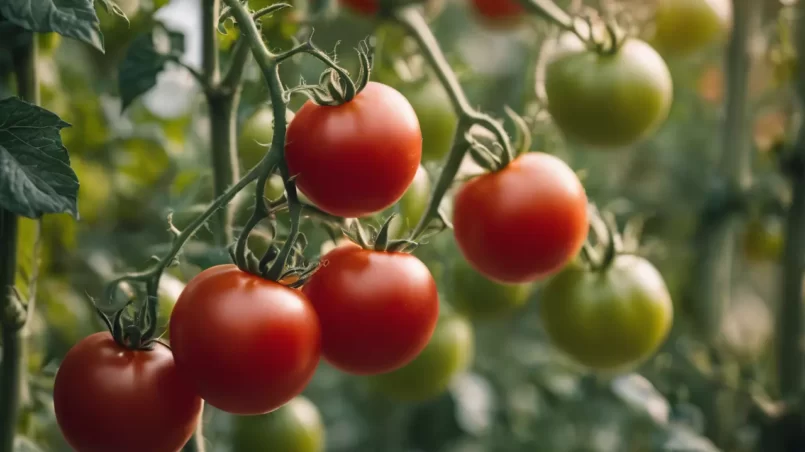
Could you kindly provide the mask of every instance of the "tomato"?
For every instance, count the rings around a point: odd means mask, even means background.
[[[171,351],[159,343],[151,350],[129,350],[117,344],[107,331],[90,335],[79,342],[67,353],[56,375],[53,393],[55,413],[60,428],[67,442],[78,452],[127,451],[178,452],[192,435],[201,416],[203,402],[181,376],[176,367]]]
[[[430,81],[423,84],[417,84],[402,90],[402,92],[414,108],[421,128],[423,144],[422,161],[440,161],[450,152],[459,120],[455,113],[449,96],[441,84],[435,81]]]
[[[287,132],[286,158],[291,175],[298,175],[297,186],[317,207],[331,214],[344,217],[361,217],[378,212],[392,205],[401,198],[416,175],[422,152],[422,135],[415,112],[403,95],[387,85],[371,82],[353,100],[339,106],[321,106],[309,101],[298,111]]]
[[[581,40],[565,32],[560,39],[562,44],[547,60],[545,71],[545,92],[548,102],[548,110],[559,128],[567,138],[592,146],[603,148],[621,147],[636,143],[650,134],[660,126],[668,116],[672,101],[672,79],[668,68],[660,55],[645,42],[635,39],[627,39],[615,54],[600,54],[585,47]]]
[[[732,5],[730,0],[657,0],[654,21],[655,26],[651,43],[660,53],[670,56],[682,56],[693,53],[718,41],[726,35],[731,27],[732,21]]]
[[[671,327],[673,316],[672,301],[662,276],[651,263],[640,257],[632,255],[621,255],[616,257],[610,268],[599,271],[590,271],[577,265],[570,266],[550,280],[541,291],[540,304],[541,318],[546,331],[553,344],[581,364],[596,370],[609,371],[621,370],[625,367],[637,364],[655,352],[665,339]]]
[[[400,215],[394,218],[390,227],[390,235],[393,237],[401,237],[415,227],[426,212],[430,195],[431,183],[427,172],[424,167],[420,166],[412,183],[398,203],[399,211]]]
[[[459,312],[474,320],[502,317],[523,307],[533,292],[534,284],[501,284],[491,280],[476,271],[463,259],[456,259],[451,272],[453,287],[453,296],[451,305]]]
[[[409,364],[393,372],[371,377],[369,382],[372,387],[391,398],[403,401],[423,401],[437,396],[446,391],[454,376],[466,370],[471,364],[474,351],[473,327],[464,317],[453,315],[445,315],[440,318],[430,341],[423,351]]]
[[[176,303],[170,322],[170,341],[179,369],[209,404],[229,413],[247,415],[263,414],[277,409],[301,393],[312,377],[320,358],[321,333],[315,311],[301,292],[245,272],[230,264],[213,267],[202,272],[190,281]]]
[[[336,248],[322,258],[320,267],[308,281],[303,290],[318,313],[322,331],[322,354],[329,363],[345,372],[358,375],[369,375],[390,372],[408,364],[425,348],[433,333],[439,314],[439,301],[435,281],[426,266],[414,256],[403,253],[366,250],[351,244]]]
[[[372,15],[376,14],[379,10],[379,0],[339,0],[339,3],[343,5],[348,7],[354,11],[367,15]]]
[[[259,416],[241,416],[234,419],[232,451],[271,451],[294,452],[321,452],[325,450],[325,432],[321,416],[316,406],[306,398],[299,396],[274,412]]]
[[[744,251],[748,259],[755,262],[772,261],[776,261],[781,258],[784,246],[784,226],[781,218],[771,217],[764,219],[753,219],[747,224],[743,239]]]
[[[175,277],[169,274],[163,274],[160,280],[158,290],[159,306],[157,335],[169,337],[169,324],[173,310],[178,299],[185,288],[185,284]]]
[[[485,24],[495,27],[506,27],[517,24],[526,14],[526,12],[518,0],[472,0],[473,7],[477,15],[482,19]]]
[[[48,56],[52,54],[59,46],[61,42],[61,34],[54,32],[47,33],[38,34],[37,38],[38,48],[41,53]]]
[[[243,123],[239,138],[238,149],[240,160],[245,170],[250,169],[257,165],[267,152],[274,135],[274,117],[272,107],[260,107]],[[295,115],[291,112],[286,110],[286,120],[291,121]]]
[[[526,153],[513,161],[502,170],[482,175],[464,184],[457,193],[454,201],[453,222],[455,238],[462,253],[472,267],[492,280],[503,283],[525,283],[534,281],[557,271],[576,256],[585,241],[588,232],[587,197],[584,188],[575,173],[560,158],[544,153]]]

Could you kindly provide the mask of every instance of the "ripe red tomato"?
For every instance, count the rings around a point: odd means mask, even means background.
[[[636,143],[655,131],[665,120],[669,113],[673,96],[673,84],[669,69],[660,55],[645,42],[631,38],[626,40],[614,54],[601,54],[587,48],[585,44],[571,33],[564,33],[559,39],[558,48],[548,57],[544,78],[545,92],[548,102],[548,109],[556,124],[567,138],[602,149],[623,147]]]
[[[208,403],[224,411],[245,415],[263,414],[279,408],[301,392],[312,377],[320,358],[321,334],[315,311],[301,292],[245,272],[232,264],[213,267],[202,272],[189,282],[175,305],[170,322],[170,340],[178,368]]]
[[[345,372],[358,375],[369,375],[390,372],[410,363],[425,347],[433,334],[439,314],[439,302],[436,284],[427,267],[416,257],[403,253],[366,250],[353,244],[337,247],[322,258],[321,266],[308,281],[303,290],[318,313],[322,330],[322,354],[329,363]]]
[[[471,0],[475,11],[487,25],[496,26],[507,26],[515,24],[521,20],[525,15],[525,10],[517,0]]]
[[[159,343],[151,350],[130,350],[118,345],[107,331],[90,335],[79,342],[67,353],[56,375],[53,395],[56,418],[63,435],[72,448],[79,452],[116,451],[123,452],[178,452],[192,435],[201,416],[203,404],[202,400],[178,372],[171,351]]]
[[[287,133],[286,158],[291,175],[298,175],[297,186],[317,207],[331,214],[344,217],[361,217],[378,212],[392,205],[401,198],[416,175],[422,152],[422,135],[416,114],[410,104],[401,93],[386,85],[371,82],[351,101],[339,106],[321,106],[309,101],[299,110],[289,126]]]
[[[378,0],[339,0],[339,3],[348,7],[355,11],[367,15],[373,15],[377,13],[379,9],[379,5]]]
[[[671,327],[673,318],[673,304],[663,278],[653,265],[643,258],[632,255],[621,255],[616,258],[611,267],[600,271],[591,271],[572,264],[553,278],[543,287],[539,301],[542,322],[552,342],[576,361],[594,370],[607,371],[623,371],[638,364],[656,351],[664,341]]]
[[[534,281],[559,270],[577,255],[586,239],[588,231],[587,198],[584,188],[573,170],[557,157],[543,153],[527,153],[516,159],[502,170],[482,175],[466,183],[455,196],[453,218],[454,232],[459,249],[472,267],[492,280],[504,283],[524,283]]]

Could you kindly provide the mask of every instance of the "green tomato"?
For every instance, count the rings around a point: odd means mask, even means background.
[[[325,431],[319,411],[313,403],[303,396],[298,396],[284,406],[269,414],[254,416],[237,416],[234,421],[232,448],[234,452],[268,451],[287,452],[320,452],[325,450]]]
[[[54,32],[47,33],[42,33],[37,36],[38,49],[42,55],[49,56],[57,49],[61,42],[61,34]]]
[[[662,276],[651,263],[640,257],[632,255],[619,255],[608,268],[593,272],[576,264],[570,265],[550,280],[542,290],[540,301],[541,318],[546,331],[553,344],[579,363],[593,370],[609,372],[619,372],[638,364],[650,356],[661,346],[671,328],[673,317],[672,301]]]
[[[498,283],[490,280],[476,271],[464,259],[457,259],[454,263],[451,273],[453,287],[453,297],[451,305],[459,312],[474,320],[483,320],[504,317],[522,308],[530,298],[534,289],[534,283],[509,285]]]
[[[429,81],[424,83],[419,83],[401,90],[414,109],[418,117],[423,139],[422,156],[422,162],[441,161],[451,150],[458,123],[458,119],[453,109],[450,98],[441,84],[434,81]]]
[[[429,176],[425,168],[420,165],[414,179],[403,196],[398,202],[397,207],[399,215],[395,217],[390,225],[390,236],[396,238],[400,238],[416,226],[427,210],[431,187]]]
[[[568,139],[599,148],[616,148],[632,145],[654,132],[667,118],[672,102],[672,79],[668,68],[658,53],[645,42],[631,38],[626,40],[618,50],[611,54],[598,53],[585,47],[581,40],[565,32],[560,38],[559,44],[546,63],[544,85],[548,103],[548,109],[558,127]]]
[[[268,146],[272,141],[274,132],[273,113],[271,107],[261,107],[252,114],[244,123],[240,135],[238,147],[240,156],[240,160],[244,168],[248,170],[257,165],[267,152]],[[289,124],[295,115],[290,111],[286,111],[286,118]]]
[[[750,261],[759,262],[778,261],[781,257],[785,243],[784,236],[784,226],[782,220],[776,217],[771,217],[764,219],[753,219],[748,223],[744,232],[743,241],[745,255]]]
[[[184,283],[172,275],[165,273],[160,279],[158,290],[159,307],[157,335],[161,336],[165,339],[169,338],[169,321],[175,304],[185,287]]]
[[[675,57],[688,55],[719,41],[728,33],[732,23],[732,5],[730,0],[658,0],[654,19],[655,29],[651,43],[661,54]]]
[[[390,398],[402,401],[421,401],[433,398],[445,392],[453,378],[471,366],[474,352],[474,333],[471,323],[462,316],[447,314],[440,317],[433,335],[425,349],[409,364],[398,370],[367,378],[371,387]]]

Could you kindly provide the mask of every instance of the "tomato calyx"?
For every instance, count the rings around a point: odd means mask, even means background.
[[[284,99],[286,103],[290,100],[290,96],[296,93],[304,94],[317,104],[323,106],[339,106],[351,101],[366,87],[370,80],[374,57],[374,49],[371,41],[360,41],[358,48],[360,67],[358,78],[354,81],[347,77],[340,75],[338,71],[331,67],[325,70],[321,75],[317,85],[310,85],[303,83],[296,87],[288,89],[284,94]],[[308,41],[307,45],[321,53],[312,42]]]
[[[247,245],[244,251],[244,259],[236,259],[237,245],[233,244],[228,249],[232,261],[237,264],[240,270],[268,280],[274,281],[291,288],[301,288],[318,268],[318,262],[309,262],[303,254],[308,244],[307,236],[300,232],[297,236],[284,267],[277,277],[273,278],[270,274],[274,262],[280,257],[281,247],[275,242],[270,244],[262,257],[258,258]],[[273,219],[268,222],[270,236],[276,236],[276,223]]]
[[[156,319],[149,313],[150,309],[142,309],[132,316],[130,309],[134,300],[132,299],[121,309],[115,312],[111,318],[104,312],[96,306],[96,311],[111,334],[116,343],[123,348],[131,350],[152,350],[160,340],[152,337],[155,330],[156,323]]]
[[[584,43],[588,49],[602,55],[614,55],[618,53],[628,37],[624,31],[616,22],[609,20],[604,21],[597,15],[588,14],[584,16],[574,18],[572,27],[570,31]]]
[[[590,226],[592,234],[596,239],[596,246],[588,240],[584,245],[580,256],[583,263],[592,271],[602,273],[606,272],[613,264],[618,256],[626,254],[637,254],[640,246],[640,237],[644,220],[640,217],[633,217],[627,223],[622,234],[618,230],[617,222],[614,216],[607,212],[602,213],[591,203],[589,209]]]
[[[398,213],[394,213],[387,217],[378,229],[370,225],[363,226],[356,218],[342,231],[350,241],[365,249],[386,252],[397,252],[408,253],[412,252],[428,238],[452,227],[440,210],[438,215],[421,234],[415,237],[399,239],[391,239],[391,226]]]

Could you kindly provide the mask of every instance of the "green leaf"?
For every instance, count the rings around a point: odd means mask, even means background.
[[[177,59],[184,52],[184,37],[182,33],[171,31],[158,27],[151,32],[137,37],[132,43],[128,50],[125,58],[119,68],[119,89],[122,102],[122,111],[129,107],[135,99],[148,91],[156,85],[158,74],[163,71],[167,62]]]
[[[94,0],[102,7],[103,7],[106,12],[111,15],[116,15],[126,20],[126,22],[130,22],[128,18],[124,12],[114,1],[110,0]]]
[[[91,45],[103,53],[104,49],[103,37],[100,28],[100,21],[94,9],[93,0],[3,0],[0,4],[0,14],[12,23],[31,31],[43,33],[54,32],[82,41]]]
[[[61,140],[60,130],[71,125],[62,120],[55,114],[35,105],[30,104],[15,97],[0,100],[0,207],[29,218],[38,218],[47,213],[69,213],[77,218],[77,198],[79,185],[77,177],[70,165],[68,153]]]

